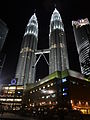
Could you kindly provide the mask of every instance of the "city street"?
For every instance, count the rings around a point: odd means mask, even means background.
[[[28,117],[21,116],[11,113],[3,113],[5,114],[0,114],[0,120],[36,120],[36,119]]]

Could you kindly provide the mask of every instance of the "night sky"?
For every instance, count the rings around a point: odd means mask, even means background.
[[[7,25],[9,29],[9,31],[4,45],[2,51],[3,54],[6,54],[6,58],[1,78],[0,77],[1,83],[9,83],[11,79],[13,79],[15,74],[16,68],[16,67],[18,60],[21,44],[25,30],[25,28],[30,18],[33,14],[35,11],[38,21],[39,30],[38,45],[38,49],[43,49],[48,48],[49,44],[49,29],[50,19],[52,14],[55,7],[56,5],[57,10],[60,12],[64,25],[66,36],[67,45],[68,49],[69,61],[70,69],[80,72],[80,70],[78,56],[76,48],[76,46],[73,33],[72,24],[72,20],[77,20],[82,18],[86,18],[87,17],[90,21],[90,5],[87,0],[84,1],[82,0],[41,0],[1,0],[0,3],[0,19],[2,19]],[[48,74],[48,69],[47,71],[48,66],[47,65],[43,59],[43,56],[39,62],[38,61],[37,68],[37,79],[40,78],[42,78]],[[45,56],[48,58],[48,55]]]

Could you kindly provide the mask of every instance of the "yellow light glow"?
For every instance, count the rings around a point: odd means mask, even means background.
[[[9,94],[12,94],[14,92],[8,91]]]
[[[53,86],[53,83],[51,83],[51,86]]]
[[[8,90],[10,88],[8,87],[4,87],[5,90]]]
[[[6,99],[2,98],[0,98],[0,101],[6,101]]]
[[[47,87],[50,87],[50,85],[47,85]]]
[[[7,99],[7,101],[13,101],[13,99]]]
[[[20,89],[23,89],[23,86],[21,86],[16,88],[19,90]]]
[[[45,86],[43,86],[43,89],[45,89]]]
[[[9,89],[11,90],[15,90],[16,88],[16,86],[10,86]]]
[[[14,101],[22,101],[22,99],[14,99]]]

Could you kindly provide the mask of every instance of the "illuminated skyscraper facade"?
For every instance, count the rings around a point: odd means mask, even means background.
[[[18,79],[17,84],[19,85],[23,85],[31,83],[34,83],[35,79],[35,68],[32,66],[35,64],[36,58],[35,53],[34,55],[35,51],[36,49],[37,51],[38,36],[38,24],[37,19],[35,13],[30,19],[27,25],[25,33],[23,39],[22,43],[21,48],[19,59],[16,72],[16,76],[14,76]]]
[[[67,69],[69,69],[68,57],[67,50],[65,35],[64,26],[60,15],[56,8],[55,9],[51,17],[50,26],[49,42],[49,47],[50,51],[49,58],[49,74],[50,74],[56,71],[63,71]]]
[[[87,18],[84,19],[83,19],[76,21],[72,21],[72,24],[74,32],[75,39],[76,43],[77,49],[79,56],[80,65],[82,74],[87,75],[85,76],[89,76],[90,74],[90,24]]]

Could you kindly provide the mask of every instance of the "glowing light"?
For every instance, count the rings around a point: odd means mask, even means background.
[[[43,89],[45,89],[45,86],[43,86]]]
[[[63,88],[63,91],[68,90],[68,88]]]
[[[47,85],[47,87],[50,87],[50,85]]]
[[[67,81],[67,79],[65,78],[63,79],[62,80],[63,83]]]
[[[10,88],[8,87],[3,88],[6,90],[7,90]]]
[[[19,94],[22,92],[18,91]]]
[[[40,79],[39,80],[40,82]]]
[[[51,83],[51,86],[53,86],[53,83]]]
[[[72,25],[76,25],[76,29],[77,27],[81,27],[81,26],[90,24],[88,18],[84,18],[86,19],[82,19],[77,21],[72,21]]]
[[[13,101],[15,99],[8,99],[5,101]]]
[[[11,90],[15,90],[16,88],[16,86],[10,86],[9,89]]]
[[[22,89],[23,89],[23,86],[19,86],[18,85],[17,90]]]
[[[45,96],[42,96],[42,98],[45,98]]]
[[[0,101],[6,101],[6,99],[4,98],[0,98]]]
[[[14,99],[14,101],[18,101],[18,102],[23,100],[21,99]]]
[[[73,101],[73,100],[70,101],[72,105]]]
[[[51,94],[55,92],[53,90],[49,90],[48,89],[47,93]]]
[[[66,96],[67,94],[68,93],[63,93],[63,96]]]
[[[41,88],[38,89],[41,90]]]
[[[42,90],[43,93],[47,93],[47,91],[46,90]]]
[[[51,101],[48,103],[51,104]]]
[[[52,90],[45,90],[45,89],[41,91],[44,93],[49,94],[53,94],[55,92]]]

